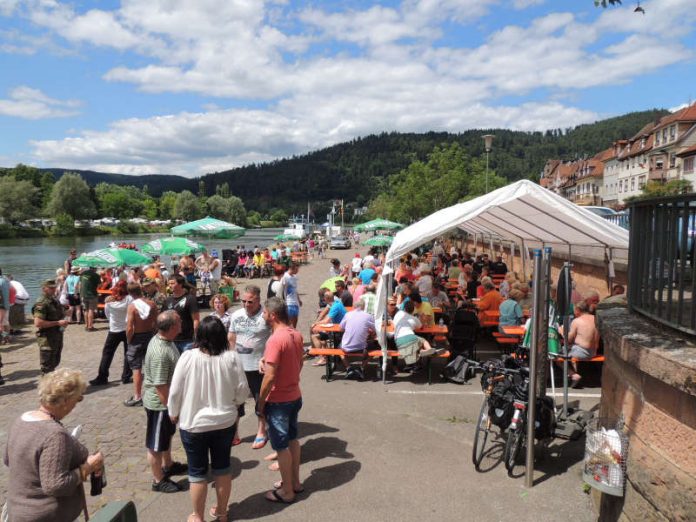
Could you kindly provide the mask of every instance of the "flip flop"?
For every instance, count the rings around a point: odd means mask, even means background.
[[[292,500],[287,500],[282,497],[278,492],[279,491],[274,489],[270,491],[265,495],[265,499],[271,502],[278,503],[286,504],[290,504],[294,503],[294,499]]]
[[[280,480],[275,482],[274,481],[273,488],[276,490],[281,489],[283,484],[282,480]],[[298,489],[294,489],[294,493],[297,494],[303,493],[306,490],[302,487]]]
[[[327,363],[325,359],[320,359],[312,363],[312,366],[318,367],[319,366],[325,366]]]
[[[268,438],[266,437],[256,437],[252,445],[252,449],[262,449],[267,444]]]

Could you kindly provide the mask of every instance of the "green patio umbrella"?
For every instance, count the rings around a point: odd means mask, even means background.
[[[204,245],[182,237],[166,237],[151,241],[142,247],[142,251],[147,254],[164,255],[188,255],[203,252],[207,249]]]
[[[297,236],[289,234],[279,234],[274,237],[274,240],[279,241],[300,240]]]
[[[205,218],[180,225],[170,228],[172,234],[178,236],[186,236],[190,235],[210,237],[225,239],[232,239],[240,237],[247,231],[243,228],[233,224],[207,216]]]
[[[340,276],[334,276],[324,281],[320,286],[320,288],[324,287],[328,289],[333,292],[335,292],[336,288],[335,284],[337,280],[345,281],[344,277]]]
[[[148,264],[152,261],[150,257],[134,250],[115,248],[107,248],[93,251],[88,253],[84,253],[73,261],[73,266],[86,267],[111,268],[121,266],[140,266]]]
[[[383,247],[390,246],[394,238],[391,236],[379,235],[375,235],[362,242],[363,245]]]
[[[402,224],[384,219],[379,218],[357,225],[353,230],[360,232],[364,231],[387,230],[396,230],[404,228],[404,225]]]

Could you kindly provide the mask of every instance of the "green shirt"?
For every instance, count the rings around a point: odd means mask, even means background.
[[[49,321],[56,321],[64,319],[64,309],[57,299],[53,297],[47,297],[46,295],[42,295],[35,304],[32,311],[34,317]],[[54,329],[58,327],[50,327]]]
[[[161,402],[157,393],[155,387],[161,385],[167,385],[171,383],[175,367],[179,357],[179,353],[174,342],[165,340],[157,334],[150,340],[143,365],[143,391],[142,398],[144,407],[150,410],[155,410],[159,411],[168,409]]]
[[[80,292],[82,298],[93,298],[97,297],[97,289],[101,281],[100,276],[93,270],[88,270],[81,275],[80,280]]]

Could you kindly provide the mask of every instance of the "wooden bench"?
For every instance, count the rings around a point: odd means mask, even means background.
[[[576,363],[602,363],[606,360],[604,355],[598,355],[594,357],[589,359],[570,358],[569,361]],[[565,359],[562,357],[554,357],[554,361],[562,362]]]

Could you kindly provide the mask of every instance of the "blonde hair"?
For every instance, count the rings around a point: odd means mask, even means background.
[[[46,374],[39,381],[38,390],[40,402],[43,406],[55,406],[65,402],[72,398],[76,398],[84,394],[87,386],[86,382],[81,371],[62,368]]]
[[[229,297],[224,294],[220,293],[215,295],[214,295],[212,299],[211,298],[211,303],[215,301],[216,299],[220,301],[224,306],[225,310],[227,310],[230,308],[231,304]]]
[[[513,289],[508,293],[508,298],[517,301],[521,300],[524,296],[523,292],[521,290],[517,289]]]

